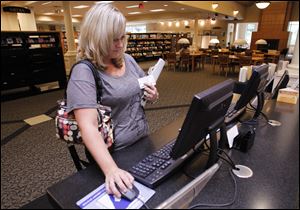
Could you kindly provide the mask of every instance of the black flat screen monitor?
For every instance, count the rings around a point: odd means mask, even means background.
[[[285,71],[281,77],[275,88],[273,90],[271,95],[271,99],[276,99],[278,95],[279,89],[286,88],[289,81],[289,77],[288,70],[285,70]]]
[[[212,129],[218,129],[220,125],[224,122],[224,117],[228,109],[232,99],[234,82],[233,80],[227,80],[195,95],[194,96],[183,124],[176,141],[174,145],[170,154],[173,159],[176,159],[186,154],[192,149],[203,139],[209,134]]]
[[[243,85],[240,97],[236,103],[234,110],[239,110],[243,108],[256,96],[264,91],[265,86],[267,82],[268,74],[268,70],[269,66],[265,64],[258,66],[253,66],[252,69],[252,73],[250,79]]]

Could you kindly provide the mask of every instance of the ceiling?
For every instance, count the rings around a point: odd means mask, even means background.
[[[206,18],[215,14],[208,11],[201,10],[197,8],[189,6],[182,5],[177,3],[173,1],[113,1],[112,4],[118,8],[126,17],[129,21],[133,20],[137,17],[142,15],[157,14],[161,17],[163,13],[169,13],[184,14],[189,15],[197,13],[199,18]],[[1,6],[14,6],[27,7],[33,10],[35,15],[40,16],[46,13],[53,13],[51,14],[46,14],[49,16],[62,18],[64,14],[62,10],[63,8],[62,1],[1,1]],[[82,18],[92,5],[98,2],[96,1],[70,1],[70,4],[72,16]],[[254,2],[244,1],[239,1],[240,4],[244,6],[251,6]],[[138,5],[143,4],[143,8],[126,8],[127,6]],[[80,5],[87,5],[87,8],[79,9],[73,8]],[[154,9],[166,9],[162,12],[149,12]],[[225,16],[219,15],[217,19],[225,19]],[[139,14],[128,14],[131,12],[142,12]],[[152,21],[158,21],[156,20],[152,18]]]

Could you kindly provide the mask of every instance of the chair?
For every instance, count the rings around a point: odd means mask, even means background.
[[[183,52],[185,53],[181,53],[180,58],[180,70],[182,70],[182,67],[185,66],[185,70],[186,68],[188,72],[189,71],[190,59],[189,53]]]
[[[176,71],[176,62],[177,64],[176,58],[176,54],[175,52],[171,52],[167,54],[166,54],[168,66],[168,69],[169,71],[172,64],[174,68],[174,71]]]
[[[252,57],[250,56],[241,56],[239,59],[239,67],[241,68],[243,66],[250,66],[252,62]]]
[[[221,53],[218,57],[219,67],[219,75],[221,72],[221,68],[223,72],[226,67],[228,68],[228,71],[225,71],[225,74],[226,78],[229,71],[232,66],[230,63],[230,60],[228,55],[221,55]]]

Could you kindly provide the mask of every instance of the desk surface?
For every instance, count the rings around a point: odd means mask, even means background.
[[[232,159],[238,164],[246,165],[252,169],[254,174],[251,178],[247,179],[236,178],[238,185],[238,193],[237,200],[228,208],[299,208],[299,120],[299,106],[281,103],[276,103],[273,101],[266,104],[264,108],[265,112],[269,118],[280,121],[283,125],[279,127],[274,127],[261,123],[257,130],[254,145],[248,153],[244,153],[234,150],[230,151]],[[104,182],[104,178],[101,174],[100,170],[95,166],[91,166],[48,188],[47,192],[54,201],[62,208],[78,208],[75,203]],[[130,147],[112,154],[114,158],[120,167],[127,169],[141,159],[157,149],[177,136],[178,127],[180,129],[184,116],[163,128],[158,132]],[[233,184],[226,164],[222,164],[221,168],[216,173],[200,193],[193,201],[192,204],[201,203],[222,203],[227,202],[233,198]],[[156,193],[147,203],[149,207],[154,208],[189,183],[192,179],[184,175],[185,174],[180,170],[164,182],[155,189]]]

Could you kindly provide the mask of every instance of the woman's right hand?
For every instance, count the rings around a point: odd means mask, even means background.
[[[121,195],[120,191],[125,192],[129,189],[132,189],[134,179],[132,175],[126,171],[119,168],[116,168],[111,170],[106,174],[106,178],[105,182],[106,186],[106,190],[108,194],[113,194],[120,199]],[[118,185],[118,189],[117,186],[116,185]]]

